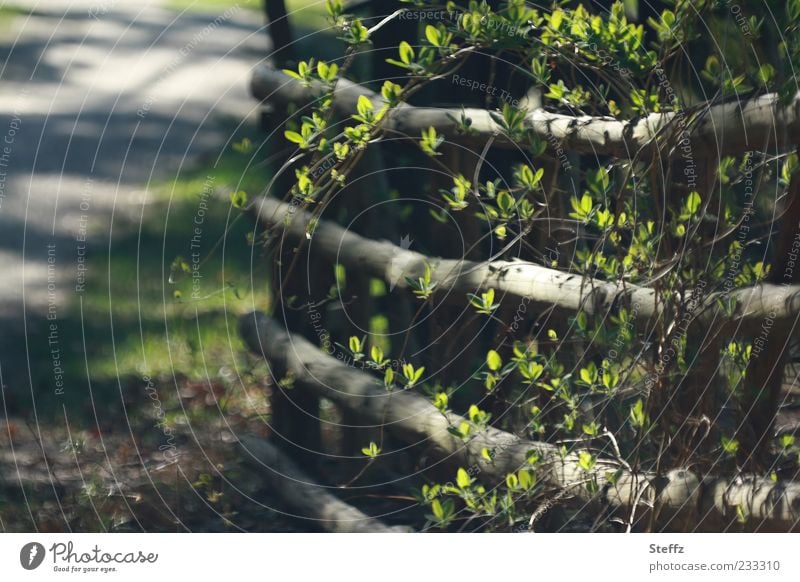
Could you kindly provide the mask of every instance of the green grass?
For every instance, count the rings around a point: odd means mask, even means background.
[[[169,0],[166,7],[176,10],[185,10],[203,12],[219,12],[238,5],[240,8],[257,11],[261,11],[262,7],[262,0]]]
[[[142,234],[132,233],[115,247],[119,250],[111,260],[109,283],[96,285],[96,291],[85,302],[91,312],[99,317],[112,313],[116,354],[101,349],[91,364],[91,371],[100,379],[135,373],[146,373],[151,376],[178,373],[197,378],[215,375],[224,365],[232,369],[244,350],[236,328],[238,315],[253,308],[268,309],[270,303],[267,285],[268,263],[247,241],[252,228],[251,221],[223,197],[231,191],[242,190],[254,195],[263,188],[268,178],[262,168],[246,169],[251,153],[226,152],[211,168],[199,168],[172,181],[155,185],[153,192],[154,201]],[[179,256],[189,273],[172,267]],[[201,277],[195,279],[190,271],[196,266]],[[200,245],[192,250],[193,239]]]
[[[324,0],[287,0],[286,6],[291,24],[298,28],[313,29],[317,30],[328,28],[327,13]],[[238,5],[241,8],[259,12],[263,14],[263,0],[169,0],[166,7],[176,10],[184,10],[200,12],[219,12]]]
[[[251,220],[229,204],[226,193],[243,189],[255,197],[269,180],[264,167],[247,167],[254,150],[247,152],[226,151],[220,158],[170,181],[153,184],[148,188],[148,202],[140,232],[137,224],[121,228],[125,233],[115,238],[109,251],[92,247],[87,258],[89,275],[83,292],[58,321],[65,374],[65,404],[74,410],[87,410],[90,381],[95,406],[119,406],[120,390],[131,384],[143,385],[145,376],[162,379],[214,379],[251,366],[237,329],[238,315],[254,309],[269,310],[271,302],[268,287],[270,268],[268,259],[247,242],[253,228]],[[39,346],[41,353],[32,353],[32,361],[41,363],[32,370],[34,384],[43,396],[52,392],[52,367],[48,367],[47,329],[34,330],[29,345]],[[191,267],[194,263],[191,246],[196,227],[201,229],[198,264],[201,277],[195,287],[191,273],[173,272],[172,264],[180,256]],[[57,415],[61,402],[51,397],[36,400],[55,404]],[[208,184],[213,184],[214,194],[203,194]],[[263,139],[254,132],[253,141]]]
[[[324,30],[329,28],[330,24],[327,18],[327,12],[324,0],[286,0],[286,6],[290,21],[293,25],[301,29],[320,30]]]
[[[18,17],[29,15],[28,11],[20,7],[12,6],[0,6],[0,30],[8,29]]]
[[[286,7],[296,41],[295,45],[298,58],[307,59],[311,57],[328,60],[339,58],[343,55],[343,43],[337,39],[338,32],[330,28],[324,0],[287,0]],[[258,24],[263,23],[263,0],[169,0],[167,7],[174,10],[218,14],[238,4],[241,8],[259,13],[252,16]]]

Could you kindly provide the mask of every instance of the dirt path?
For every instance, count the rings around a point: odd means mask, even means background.
[[[84,383],[70,385],[61,367],[83,365],[88,342],[100,350],[107,337],[79,337],[92,328],[82,308],[104,293],[85,288],[110,278],[109,263],[130,257],[136,278],[142,246],[130,243],[159,224],[153,185],[190,174],[227,149],[239,124],[256,126],[258,109],[248,93],[249,70],[268,53],[259,13],[243,8],[189,13],[169,8],[167,0],[0,0],[0,379],[0,530],[147,530],[228,529],[227,512],[233,502],[220,494],[214,471],[230,468],[231,426],[256,432],[263,423],[249,426],[242,412],[214,422],[203,420],[202,444],[166,433],[162,403],[153,385],[143,392],[143,379],[120,378],[120,385],[91,383],[88,359]],[[172,394],[168,403],[181,412],[204,419],[219,414],[216,401],[203,390],[225,390],[216,379],[207,383],[182,381],[179,395]],[[234,529],[281,528],[267,502],[259,502]],[[121,297],[94,305],[94,313],[105,309],[106,325],[121,317],[115,301],[139,301],[135,283]],[[170,450],[180,450],[180,464],[165,462],[164,443],[168,439]],[[61,416],[62,390],[73,397],[72,409]],[[67,322],[78,320],[78,337],[67,332]],[[41,421],[43,408],[49,408],[56,420]],[[263,389],[255,388],[251,400]]]
[[[46,331],[52,322],[74,306],[88,275],[102,274],[108,254],[118,234],[135,229],[146,212],[150,184],[174,177],[226,145],[231,126],[244,119],[255,124],[255,107],[246,90],[250,68],[266,54],[267,45],[259,14],[241,7],[209,13],[170,11],[163,0],[122,1],[118,0],[15,0],[1,2],[3,11],[0,33],[0,208],[0,367],[4,382],[23,371],[29,350],[26,340],[30,330]]]

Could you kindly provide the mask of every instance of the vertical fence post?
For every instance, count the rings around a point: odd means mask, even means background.
[[[279,385],[280,378],[273,378],[274,382],[270,399],[271,430],[279,436],[276,443],[307,463],[313,463],[321,445],[318,398],[304,390],[297,390]],[[305,304],[313,301],[309,280],[304,284],[306,266],[300,257],[290,274],[289,269],[296,256],[294,244],[279,240],[276,259],[277,264],[271,284],[275,315],[282,319],[289,330],[299,334],[314,342],[319,341]],[[264,10],[267,21],[267,32],[272,42],[271,57],[276,67],[290,66],[294,61],[293,35],[284,0],[264,0]],[[272,134],[268,146],[268,151],[273,154],[287,149],[287,142],[283,139],[282,122],[289,116],[285,108],[273,109],[266,112],[261,121]],[[294,182],[293,167],[284,168],[289,153],[285,156],[276,155],[270,167],[274,176],[281,172],[273,181],[273,186],[269,194],[280,198],[288,196]],[[275,233],[280,237],[279,228]]]
[[[759,340],[758,353],[754,352],[749,362],[744,382],[745,387],[742,403],[742,424],[745,439],[742,443],[742,454],[746,456],[745,464],[756,466],[768,452],[776,415],[780,404],[780,396],[788,353],[790,339],[795,326],[773,326],[768,313],[761,328],[755,331],[756,335],[753,340]],[[800,172],[795,172],[790,179],[786,206],[782,214],[774,258],[767,281],[774,284],[790,285],[800,281],[800,269],[786,269],[791,249],[796,237],[800,235]]]

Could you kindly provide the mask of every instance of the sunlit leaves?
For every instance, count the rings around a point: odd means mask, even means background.
[[[403,375],[406,381],[406,388],[409,389],[415,386],[424,374],[425,367],[415,368],[411,363],[407,363],[402,366]]]
[[[498,352],[494,350],[489,350],[486,359],[488,368],[492,371],[497,371],[501,368],[502,364],[502,360]]]
[[[232,206],[238,209],[243,209],[246,207],[248,200],[248,196],[246,192],[239,190],[241,191],[237,191],[231,192],[230,197]]]
[[[393,107],[400,103],[403,88],[398,84],[388,80],[383,83],[381,90],[381,94],[383,98],[390,107]]]
[[[637,429],[643,429],[648,427],[649,423],[649,418],[646,413],[643,400],[642,399],[638,399],[631,408],[629,412],[629,419],[632,426]]]
[[[489,413],[480,409],[475,404],[471,404],[468,410],[468,416],[472,424],[479,428],[485,428],[489,423],[491,416]]]
[[[535,382],[541,377],[544,371],[544,366],[536,361],[531,361],[529,362],[520,362],[518,366],[518,370],[521,376],[528,382]]]
[[[735,438],[731,437],[727,437],[723,435],[720,439],[721,445],[724,453],[728,455],[735,455],[738,451],[740,447],[739,441]]]
[[[470,303],[476,310],[480,314],[490,315],[498,308],[500,304],[494,302],[495,296],[495,292],[493,288],[491,288],[479,295],[471,294],[467,295]]]
[[[347,43],[354,46],[357,46],[368,42],[369,38],[369,33],[367,28],[363,24],[360,19],[353,19],[348,21],[344,28],[342,39]]]
[[[368,446],[361,449],[361,452],[366,456],[371,459],[375,458],[381,453],[381,448],[374,442],[370,442]]]
[[[442,412],[446,411],[448,407],[449,399],[448,395],[444,392],[439,392],[435,394],[433,401],[435,408]]]
[[[349,339],[349,349],[353,356],[356,361],[361,360],[364,356],[364,352],[366,340],[366,337],[360,339],[356,336],[351,336]]]
[[[456,211],[465,209],[468,205],[466,199],[471,187],[471,182],[462,175],[458,174],[453,177],[454,186],[449,192],[441,189],[440,193],[451,209]]]
[[[314,78],[314,60],[312,59],[309,61],[301,61],[298,63],[298,67],[296,71],[289,69],[283,69],[283,73],[301,82],[305,85],[309,87]]]
[[[534,170],[528,165],[520,165],[515,174],[516,181],[522,186],[531,191],[535,191],[544,175],[544,168],[540,168],[534,172]]]
[[[578,464],[581,469],[587,472],[591,471],[595,466],[597,461],[596,457],[589,452],[584,450],[579,452]]]
[[[426,300],[432,295],[436,287],[436,283],[432,281],[432,275],[431,266],[426,262],[424,265],[424,272],[422,276],[415,279],[410,277],[405,277],[405,281],[412,288],[412,293],[421,299]]]
[[[594,208],[594,203],[592,198],[588,193],[581,195],[583,196],[579,199],[573,195],[570,199],[570,204],[573,208],[573,212],[569,213],[569,217],[574,218],[588,224],[591,217],[591,214]]]
[[[331,85],[336,80],[338,73],[338,66],[335,62],[329,64],[323,61],[319,61],[317,64],[317,74],[320,80]]]
[[[455,513],[455,505],[452,499],[447,499],[442,503],[438,498],[431,501],[431,509],[432,515],[428,515],[427,518],[435,523],[438,527],[443,528],[447,526],[452,520]]]
[[[426,130],[423,130],[421,136],[420,147],[424,153],[430,156],[434,156],[441,155],[437,151],[438,147],[444,142],[444,136],[438,135],[434,127],[430,127]]]
[[[378,346],[374,346],[371,348],[370,355],[371,359],[374,366],[379,369],[382,369],[389,361],[385,356],[383,350]]]

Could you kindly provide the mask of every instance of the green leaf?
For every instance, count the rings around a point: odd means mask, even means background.
[[[535,477],[532,472],[526,469],[520,469],[517,474],[520,487],[527,491],[531,489],[535,483]]]
[[[361,452],[366,456],[370,458],[374,458],[378,456],[381,451],[381,448],[377,446],[376,442],[370,442],[369,446],[361,449]]]
[[[581,451],[579,454],[579,467],[585,471],[590,471],[595,466],[596,462],[596,458],[592,454],[587,451]]]
[[[694,215],[700,207],[701,203],[701,198],[698,192],[694,191],[688,195],[686,200],[684,206],[689,215]]]
[[[231,192],[230,198],[233,206],[238,209],[242,209],[246,206],[248,199],[246,192],[242,191]]]
[[[519,486],[519,480],[517,476],[513,473],[509,473],[506,477],[506,484],[508,488],[514,490]]]
[[[556,10],[551,13],[549,23],[550,27],[555,30],[559,30],[563,21],[564,12],[560,10]]]
[[[401,41],[399,45],[399,53],[401,62],[407,65],[411,63],[414,58],[415,54],[413,49],[409,43],[405,41]]]
[[[737,453],[739,449],[739,442],[734,438],[730,438],[723,436],[721,438],[721,443],[724,451],[728,454],[732,455]]]
[[[400,96],[402,92],[402,88],[399,84],[386,80],[383,85],[381,91],[382,96],[386,102],[392,106],[396,105],[399,101]]]
[[[439,30],[435,26],[431,25],[427,25],[425,29],[425,35],[429,43],[434,46],[440,46],[441,42],[441,35]]]
[[[765,63],[758,69],[757,76],[762,85],[768,86],[774,77],[776,73],[775,69],[770,63]]]
[[[468,488],[471,484],[472,480],[465,469],[459,468],[457,472],[456,481],[459,488],[464,489]]]
[[[498,194],[497,201],[497,205],[501,212],[505,214],[509,214],[514,207],[515,203],[514,197],[507,191],[503,190]]]
[[[362,350],[362,344],[359,338],[355,336],[351,336],[349,339],[349,348],[351,352],[356,353],[360,353]]]
[[[536,362],[528,362],[526,366],[524,362],[520,364],[520,372],[527,380],[532,382],[538,380],[541,376],[544,370],[544,366]]]
[[[580,204],[581,209],[585,215],[588,215],[591,211],[593,207],[593,202],[592,198],[588,194],[584,194],[581,199]]]
[[[438,499],[434,499],[431,504],[431,509],[433,514],[437,519],[442,520],[444,519],[444,512],[441,504]]]
[[[632,426],[636,428],[641,428],[645,426],[646,422],[646,415],[644,409],[644,403],[640,398],[632,407],[629,414],[630,421]]]
[[[746,511],[744,507],[740,504],[736,506],[737,521],[741,524],[746,524],[748,520],[748,516]]]
[[[598,433],[598,428],[596,423],[592,422],[591,424],[582,424],[582,432],[589,436],[596,436]]]
[[[365,95],[360,95],[357,102],[357,110],[360,115],[364,116],[373,111],[373,105],[369,98]]]
[[[502,360],[498,352],[494,350],[489,350],[486,360],[488,366],[491,371],[495,371],[499,370],[502,365]]]
[[[306,139],[301,135],[297,132],[288,130],[284,132],[284,134],[287,140],[302,146],[306,144]]]

